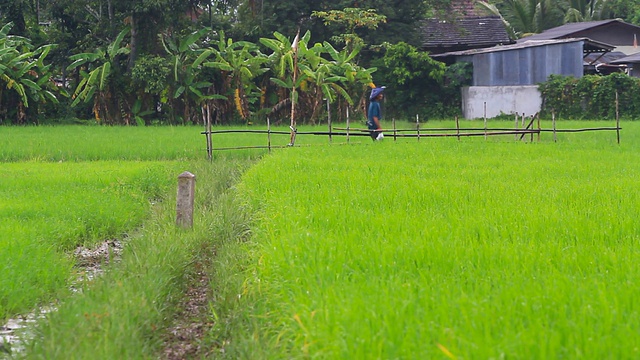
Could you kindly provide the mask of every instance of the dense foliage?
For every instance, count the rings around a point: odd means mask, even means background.
[[[577,22],[619,18],[631,23],[640,23],[640,0],[574,0],[562,1],[540,0],[489,0],[485,1],[478,1],[478,4],[489,12],[502,17],[502,18],[514,37],[520,37],[539,32],[570,22]]]
[[[547,115],[553,113],[565,119],[616,119],[616,93],[618,97],[619,116],[636,119],[640,116],[640,79],[628,76],[621,73],[615,73],[607,76],[587,75],[579,79],[569,76],[552,75],[548,81],[539,85],[543,100],[543,112]]]
[[[210,118],[215,123],[241,123],[264,122],[268,116],[274,123],[290,117],[292,94],[296,93],[296,116],[301,123],[316,123],[326,117],[326,100],[335,119],[344,120],[349,109],[353,116],[363,119],[369,85],[388,86],[387,114],[401,117],[419,113],[428,118],[446,117],[460,112],[460,86],[467,84],[469,70],[459,66],[447,68],[419,51],[420,32],[415,30],[423,18],[444,13],[451,0],[392,1],[372,0],[281,1],[269,0],[141,0],[133,2],[122,0],[60,0],[53,2],[37,0],[0,0],[0,124],[52,123],[58,119],[88,119],[92,122],[111,124],[198,123]],[[499,0],[479,3],[502,17],[510,26],[515,36],[541,31],[564,22],[617,17],[633,22],[640,20],[640,0],[626,1],[617,0],[552,2],[545,0]],[[295,63],[291,46],[297,32],[303,37]]]
[[[0,121],[6,124],[23,124],[73,117],[109,124],[198,123],[207,117],[218,123],[263,121],[268,115],[275,121],[288,117],[293,89],[297,89],[297,115],[302,122],[314,123],[323,116],[325,99],[332,103],[332,111],[344,118],[347,107],[352,107],[352,114],[362,110],[368,87],[372,83],[370,59],[381,54],[369,51],[370,46],[401,41],[418,42],[415,25],[435,7],[447,5],[449,0],[429,0],[414,2],[372,0],[360,2],[338,0],[318,2],[296,1],[265,1],[143,0],[134,2],[119,0],[62,0],[54,2],[17,0],[0,2],[0,24],[9,24],[3,34],[21,42],[8,54],[30,64],[16,75],[4,70],[15,68],[6,55],[0,61],[6,78],[0,101]],[[291,46],[296,32],[303,36],[295,65]],[[364,24],[362,14],[371,14],[371,20]]]
[[[428,53],[420,51],[411,45],[402,42],[395,45],[386,45],[384,55],[374,63],[379,70],[375,77],[391,89],[387,93],[386,113],[390,116],[414,119],[416,114],[421,114],[424,119],[450,117],[459,113],[461,100],[460,91],[460,86],[469,85],[471,78],[471,68],[464,63],[456,64],[447,68],[443,63],[433,60]]]

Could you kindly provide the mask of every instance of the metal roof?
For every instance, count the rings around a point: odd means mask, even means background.
[[[465,56],[513,50],[541,46],[577,42],[581,41],[584,42],[584,52],[590,53],[595,52],[608,52],[614,49],[615,46],[596,41],[586,38],[570,38],[568,39],[546,40],[532,40],[509,45],[503,45],[486,48],[450,52],[434,55],[431,57],[438,58],[452,56]]]
[[[631,27],[635,29],[640,29],[640,27],[627,23],[619,19],[610,19],[608,20],[570,23],[557,27],[549,29],[541,33],[528,36],[518,40],[517,43],[533,40],[546,40],[572,37],[577,33],[607,25],[617,23],[621,25]]]
[[[587,55],[583,59],[585,65],[604,64],[608,64],[614,61],[627,56],[627,55],[622,52],[618,51],[611,51],[613,52],[601,53],[592,53]]]
[[[623,64],[636,63],[640,63],[640,52],[634,54],[612,61],[611,60],[611,64]]]

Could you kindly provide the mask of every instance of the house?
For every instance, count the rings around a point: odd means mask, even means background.
[[[604,20],[574,23],[569,23],[555,28],[549,29],[541,33],[522,38],[517,41],[519,43],[535,40],[550,40],[572,38],[586,38],[615,46],[615,51],[621,52],[628,55],[635,53],[640,52],[637,43],[637,39],[640,38],[640,26],[627,23],[619,19]]]
[[[553,74],[581,77],[584,73],[584,57],[605,54],[614,50],[614,46],[587,38],[565,38],[563,39],[531,40],[514,44],[481,49],[476,49],[432,55],[434,59],[447,63],[462,62],[472,63],[473,69],[473,81],[471,86],[463,88],[462,93],[463,111],[464,117],[470,119],[516,113],[532,115],[540,110],[542,101],[537,84],[546,81]]]
[[[420,27],[422,34],[422,42],[421,49],[432,54],[489,47],[505,44],[511,44],[515,42],[509,36],[502,20],[496,16],[487,16],[475,8],[475,0],[452,0],[449,8],[445,15],[423,21]]]

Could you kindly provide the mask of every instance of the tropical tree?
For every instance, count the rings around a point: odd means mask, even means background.
[[[337,43],[343,43],[350,50],[358,49],[364,46],[364,40],[355,31],[361,28],[373,30],[378,28],[379,24],[386,22],[386,16],[377,14],[375,9],[346,8],[343,10],[317,11],[312,12],[312,17],[316,17],[322,19],[325,25],[331,25],[335,24],[343,27],[345,32],[330,38]]]
[[[221,95],[225,95],[233,99],[237,113],[244,121],[248,121],[251,114],[250,104],[258,102],[262,94],[261,88],[256,84],[255,80],[268,71],[268,67],[262,66],[269,60],[266,56],[260,52],[258,46],[254,43],[243,41],[235,42],[230,38],[225,38],[224,32],[221,32],[215,47],[208,50],[216,57],[214,61],[205,62],[204,66],[219,70],[222,82],[219,91]]]
[[[478,1],[479,5],[485,8],[495,15],[501,17],[513,37],[520,37],[541,32],[547,29],[561,25],[563,21],[564,14],[557,2],[549,0],[505,0],[494,4],[484,1]]]
[[[192,117],[191,108],[201,103],[204,99],[203,89],[211,86],[211,82],[199,80],[199,76],[201,65],[208,55],[200,46],[199,41],[209,31],[206,29],[202,29],[183,37],[177,36],[174,38],[166,36],[160,36],[163,45],[166,53],[169,57],[169,62],[172,67],[172,82],[173,86],[170,95],[172,100],[177,100],[181,103],[183,112],[182,119],[183,122],[193,121]],[[174,109],[175,105],[170,108]]]
[[[627,22],[637,25],[640,25],[640,0],[609,0],[607,5],[608,11],[608,18],[620,18]]]
[[[37,105],[45,102],[58,103],[57,97],[54,93],[55,87],[51,78],[50,65],[44,63],[53,45],[42,46],[34,49],[29,39],[24,37],[8,35],[13,24],[9,23],[0,28],[0,85],[0,115],[0,119],[14,115],[17,123],[24,123],[27,119],[28,113],[27,109],[32,105],[36,105],[35,115],[37,115]]]
[[[299,89],[304,88],[305,80],[305,76],[294,76],[294,72],[298,71],[297,63],[304,62],[304,57],[299,55],[304,54],[311,35],[308,31],[299,39],[296,48],[291,40],[284,35],[278,32],[273,32],[274,38],[261,38],[259,41],[271,51],[267,58],[267,65],[270,69],[269,76],[269,83],[263,85],[263,92],[267,92],[269,86],[271,85],[276,87],[275,91],[276,97],[271,113],[278,113],[285,109],[290,105],[292,100],[291,95],[294,88]]]
[[[606,19],[610,15],[609,6],[609,0],[567,0],[567,6],[564,19],[565,22],[575,22],[590,21]]]
[[[366,101],[366,89],[375,87],[372,76],[378,69],[374,67],[370,68],[365,68],[360,66],[354,62],[358,55],[361,49],[357,48],[351,51],[345,47],[342,51],[338,51],[329,43],[325,41],[324,46],[330,57],[329,65],[333,74],[342,76],[340,80],[343,82],[346,93],[358,94],[360,97],[358,104],[355,110],[365,113]],[[349,105],[353,105],[354,101],[345,97]]]
[[[327,12],[333,9],[355,8],[364,9],[376,9],[378,14],[387,18],[387,22],[375,30],[363,29],[356,30],[357,35],[369,44],[378,44],[386,42],[408,41],[417,45],[420,41],[418,33],[414,30],[418,24],[425,16],[430,8],[447,4],[451,0],[419,0],[415,1],[393,0],[370,0],[364,1],[342,0],[311,1],[303,0],[273,1],[258,1],[244,0],[238,9],[239,23],[238,29],[250,39],[269,36],[276,31],[284,34],[295,35],[299,27],[302,34],[308,30],[312,32],[314,37],[314,42],[330,41],[332,37],[345,32],[343,27],[335,26],[325,26],[322,19],[310,16],[314,11],[321,12]]]
[[[386,96],[388,115],[412,118],[417,113],[425,113],[423,109],[428,108],[427,117],[441,117],[449,115],[443,113],[444,109],[437,107],[442,105],[441,95],[445,70],[445,64],[432,59],[427,53],[418,51],[414,46],[404,43],[385,46],[385,55],[375,63],[378,69],[377,79],[391,89]]]
[[[106,49],[99,48],[90,53],[82,53],[70,56],[71,63],[66,69],[70,71],[75,70],[79,71],[81,79],[74,92],[72,106],[76,106],[82,102],[87,103],[93,102],[93,113],[97,122],[116,123],[120,117],[124,117],[125,124],[129,125],[129,118],[125,112],[119,110],[124,110],[125,95],[122,88],[117,86],[117,82],[122,80],[118,78],[122,73],[122,63],[125,55],[129,54],[130,49],[123,43],[125,36],[131,31],[128,27],[121,31],[112,43],[108,45]]]

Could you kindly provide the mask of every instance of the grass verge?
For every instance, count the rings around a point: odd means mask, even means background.
[[[104,275],[85,285],[80,293],[61,299],[57,312],[50,314],[38,332],[38,340],[29,346],[28,358],[66,359],[137,359],[156,358],[161,350],[162,332],[184,290],[185,280],[189,273],[189,268],[201,249],[211,249],[207,244],[218,244],[243,235],[248,230],[246,215],[239,207],[233,207],[228,203],[230,196],[226,192],[248,165],[249,161],[231,161],[227,159],[212,164],[205,161],[194,161],[183,165],[197,176],[195,221],[193,230],[180,230],[175,227],[175,196],[169,196],[162,202],[155,205],[152,216],[127,242],[121,261]]]

